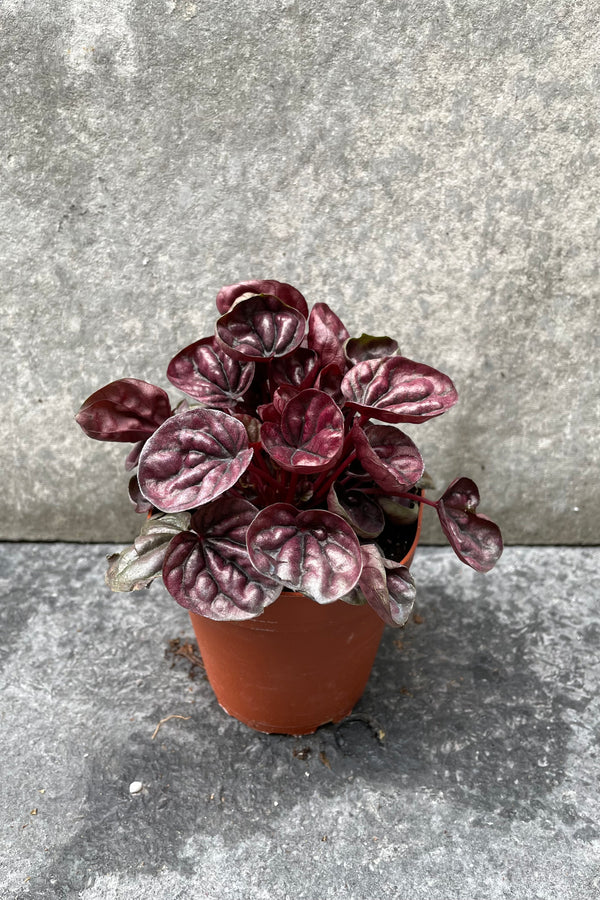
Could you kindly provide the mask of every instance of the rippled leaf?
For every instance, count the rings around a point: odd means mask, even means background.
[[[414,581],[407,567],[385,559],[376,545],[366,544],[361,547],[363,563],[361,575],[359,581],[359,587],[367,602],[386,624],[395,627],[405,624],[413,607],[416,594]]]
[[[289,385],[299,390],[303,390],[312,387],[319,372],[319,362],[317,353],[304,347],[298,347],[295,351],[284,357],[272,360],[269,369],[269,379],[272,393],[280,385]]]
[[[214,620],[242,620],[256,617],[281,594],[281,585],[260,574],[251,563],[246,546],[246,536],[249,525],[257,514],[257,508],[242,498],[225,497],[196,511],[192,518],[192,530],[184,532],[172,541],[163,564],[163,580],[169,592],[180,605],[198,614]]]
[[[294,351],[301,343],[305,334],[306,320],[300,312],[286,305],[276,297],[267,295],[260,295],[241,300],[216,322],[216,336],[223,350],[235,359],[246,361],[262,361],[284,356]]]
[[[451,380],[444,374],[426,365],[409,360],[404,357],[394,356],[360,362],[347,372],[342,382],[342,391],[346,399],[346,405],[371,418],[394,424],[404,422],[418,423],[442,414],[454,405],[457,399],[457,393]]]
[[[344,422],[342,412],[332,399],[324,392],[313,389],[309,389],[299,393],[287,402],[282,411],[280,422],[272,421],[265,421],[261,428],[261,440],[264,447],[274,461],[287,470],[301,472],[318,472],[329,467],[337,460],[344,444]]]
[[[319,373],[314,385],[314,387],[330,395],[341,408],[345,403],[345,399],[341,390],[341,384],[343,377],[343,372],[336,363],[331,363],[323,368]]]
[[[408,489],[418,482],[424,470],[424,463],[414,442],[405,434],[392,426],[386,425],[367,425],[364,429],[355,424],[352,431],[358,458],[363,467],[381,488],[390,492]]]
[[[308,321],[308,335],[307,340],[309,349],[316,351],[319,357],[321,368],[334,364],[344,371],[346,367],[346,359],[344,351],[344,344],[349,337],[349,333],[339,318],[326,303],[320,302],[313,305]]]
[[[364,333],[358,338],[351,338],[347,340],[344,346],[346,357],[352,366],[366,360],[392,356],[398,351],[398,344],[396,340],[385,336],[379,337],[369,335]]]
[[[140,379],[125,378],[110,383],[94,393],[85,400],[75,418],[82,429],[89,437],[102,441],[135,442],[148,438],[171,414],[170,401],[165,391]]]
[[[439,500],[437,506],[441,525],[453,549],[461,560],[476,570],[482,572],[488,572],[495,564],[503,551],[503,544],[500,530],[496,524],[487,517],[476,512],[480,500],[478,488],[470,478],[462,477],[453,481]]]
[[[229,409],[242,397],[251,385],[254,374],[255,364],[234,359],[223,351],[214,337],[199,340],[183,349],[170,361],[167,371],[167,377],[173,385],[205,405],[216,409]]]
[[[347,594],[357,582],[362,564],[358,539],[350,526],[340,517],[330,512],[318,509],[299,511],[289,504],[279,503],[265,508],[256,517],[248,529],[247,543],[252,563],[264,575],[273,579],[290,590],[302,592],[320,603],[329,603]]]
[[[190,514],[186,512],[175,515],[156,515],[147,520],[142,527],[140,534],[131,546],[126,548],[118,554],[114,554],[108,557],[110,563],[106,575],[106,582],[113,591],[127,592],[147,587],[160,574],[167,549],[172,539],[190,525]]]
[[[286,384],[276,389],[274,393],[272,402],[258,406],[257,411],[262,421],[280,423],[283,410],[288,402],[299,393],[298,389]]]
[[[287,305],[297,310],[306,318],[308,317],[308,308],[305,298],[297,289],[288,284],[273,280],[251,280],[223,287],[217,295],[216,304],[221,315],[227,313],[235,303],[250,296],[261,294],[267,294],[277,297]]]
[[[252,456],[245,427],[239,420],[221,411],[199,408],[188,410],[166,421],[146,443],[140,458],[138,477],[142,493],[158,509],[173,512],[189,509],[208,503],[231,488],[250,464]]]

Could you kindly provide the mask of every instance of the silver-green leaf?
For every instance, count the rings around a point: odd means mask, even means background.
[[[163,562],[167,549],[173,537],[189,528],[191,516],[187,511],[175,514],[157,515],[147,519],[132,546],[126,548],[118,554],[114,554],[108,557],[109,565],[106,575],[106,584],[115,592],[128,592],[148,587],[153,580],[161,574]]]

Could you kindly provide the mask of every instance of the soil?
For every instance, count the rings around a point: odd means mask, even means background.
[[[398,562],[402,561],[409,551],[414,540],[417,528],[417,521],[408,525],[399,526],[397,525],[387,525],[383,532],[375,539],[386,558]]]

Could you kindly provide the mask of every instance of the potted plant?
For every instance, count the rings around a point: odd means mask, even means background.
[[[223,708],[258,730],[301,734],[348,714],[364,690],[384,625],[402,626],[409,617],[416,593],[408,567],[418,540],[423,505],[436,509],[443,531],[460,559],[480,572],[490,570],[503,551],[499,527],[478,512],[479,494],[475,483],[464,476],[453,481],[435,502],[424,495],[430,484],[417,445],[396,426],[423,422],[447,412],[458,399],[452,380],[434,368],[401,356],[396,340],[364,334],[353,339],[327,303],[317,302],[310,311],[302,294],[289,284],[262,280],[226,286],[217,294],[218,317],[214,334],[197,340],[176,354],[166,368],[169,382],[189,397],[173,408],[163,388],[127,377],[99,389],[86,400],[75,418],[86,434],[95,439],[134,444],[126,460],[131,501],[146,518],[133,545],[110,557],[106,583],[115,591],[140,590],[161,575],[169,594],[189,611],[210,681]]]

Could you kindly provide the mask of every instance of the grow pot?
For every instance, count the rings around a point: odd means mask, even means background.
[[[295,735],[309,734],[325,723],[339,721],[349,714],[364,692],[384,629],[384,623],[369,605],[357,606],[340,601],[321,605],[299,593],[284,592],[257,618],[237,622],[211,620],[191,612],[190,616],[208,679],[223,710],[251,728],[262,732]],[[423,508],[421,504],[417,521],[413,526],[414,538],[402,564],[410,566],[420,535]]]

